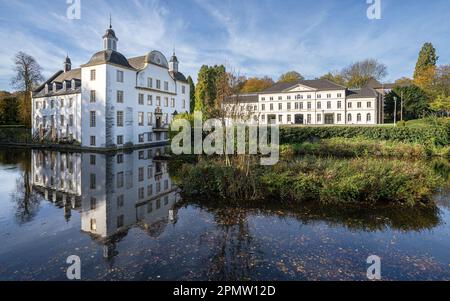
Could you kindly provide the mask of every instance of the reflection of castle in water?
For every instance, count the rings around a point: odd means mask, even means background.
[[[64,207],[66,218],[70,218],[72,209],[80,211],[81,219],[81,229],[105,244],[109,244],[119,237],[123,237],[131,226],[138,225],[152,236],[158,236],[169,222],[174,222],[175,216],[173,205],[177,202],[179,197],[167,171],[167,162],[163,160],[164,147],[132,151],[128,153],[122,152],[110,154],[88,153],[67,153],[43,150],[32,150],[32,176],[34,189],[39,192],[48,200]]]

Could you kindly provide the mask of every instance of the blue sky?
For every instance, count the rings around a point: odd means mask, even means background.
[[[369,20],[365,14],[369,5],[365,0],[201,0],[108,0],[81,0],[81,20],[72,20],[66,17],[67,0],[0,0],[0,90],[11,90],[9,83],[12,76],[12,58],[17,51],[24,51],[34,56],[43,68],[45,77],[62,68],[62,61],[68,51],[74,66],[86,63],[93,54],[102,49],[101,37],[108,26],[110,12],[113,19],[113,26],[119,39],[118,50],[127,57],[142,55],[156,48],[169,57],[174,46],[180,61],[180,71],[195,78],[202,64],[224,64],[236,73],[248,76],[269,76],[275,79],[285,71],[296,70],[308,78],[315,78],[329,71],[338,70],[355,61],[367,58],[374,58],[387,65],[389,74],[384,81],[412,75],[418,52],[424,42],[432,42],[437,49],[441,64],[448,64],[450,56],[450,0],[381,0],[382,10],[381,20]]]

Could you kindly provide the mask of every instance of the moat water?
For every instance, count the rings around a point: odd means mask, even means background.
[[[450,280],[450,190],[443,188],[436,195],[437,209],[339,209],[305,206],[300,208],[270,207],[236,208],[213,202],[206,203],[194,200],[182,200],[178,189],[172,182],[164,156],[164,149],[139,150],[125,154],[63,153],[52,151],[1,149],[0,157],[0,280],[66,280],[67,258],[74,254],[81,259],[81,280],[366,280],[369,255],[378,255],[381,259],[381,275],[383,280]],[[441,173],[448,173],[445,167]]]

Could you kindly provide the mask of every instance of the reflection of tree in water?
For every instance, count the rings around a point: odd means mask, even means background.
[[[207,210],[214,215],[215,222],[219,230],[214,239],[210,242],[210,246],[213,250],[207,272],[207,278],[211,280],[250,280],[252,269],[256,264],[261,255],[258,251],[258,246],[251,235],[248,223],[248,210],[244,209],[229,207],[208,207]]]
[[[32,188],[31,169],[31,154],[30,150],[8,150],[0,153],[0,162],[3,164],[16,164],[19,166],[20,174],[16,181],[16,190],[11,194],[11,198],[15,205],[15,215],[18,223],[23,224],[32,220],[36,215],[39,209],[41,199],[38,194],[35,193]]]
[[[236,204],[227,204],[223,202],[199,201],[186,201],[182,202],[196,205],[212,214],[219,230],[213,239],[209,240],[205,237],[212,251],[212,255],[208,264],[207,279],[214,280],[245,280],[254,278],[253,273],[256,267],[261,266],[262,253],[250,232],[248,221],[248,217],[253,215],[276,216],[283,218],[293,218],[304,224],[325,223],[332,227],[343,227],[353,231],[377,232],[390,229],[408,232],[413,231],[417,232],[430,230],[440,225],[441,221],[440,212],[438,207],[408,208],[379,207],[375,208],[360,207],[326,206],[315,203],[293,204],[289,205],[280,203],[268,204],[248,204],[237,207]]]

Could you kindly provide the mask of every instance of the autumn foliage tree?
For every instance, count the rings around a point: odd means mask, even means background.
[[[11,80],[11,85],[20,92],[19,113],[19,117],[23,125],[30,127],[31,125],[31,96],[33,89],[37,87],[42,80],[43,82],[43,77],[41,73],[42,69],[35,59],[31,56],[23,52],[18,52],[14,58],[14,66],[15,76]]]
[[[260,92],[270,87],[274,84],[274,82],[271,78],[267,77],[259,78],[253,77],[255,78],[250,78],[245,81],[241,90],[242,93]]]
[[[299,73],[295,71],[290,71],[281,75],[278,81],[279,82],[293,82],[301,80],[304,80],[304,77]]]

